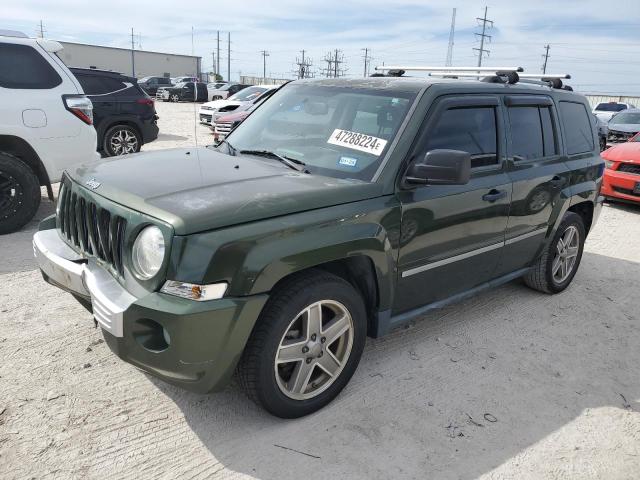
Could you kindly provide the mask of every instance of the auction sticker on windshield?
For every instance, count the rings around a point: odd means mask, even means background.
[[[360,133],[339,129],[335,129],[327,141],[327,143],[352,149],[357,150],[379,156],[382,152],[387,144],[387,140]]]

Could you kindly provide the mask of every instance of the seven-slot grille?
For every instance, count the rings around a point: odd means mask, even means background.
[[[124,234],[127,222],[123,217],[115,215],[74,191],[68,183],[63,183],[59,196],[59,211],[58,215],[59,227],[63,236],[72,244],[86,254],[94,256],[111,265],[119,274],[123,276],[123,254]]]
[[[624,172],[637,175],[640,175],[640,164],[624,163],[623,163],[618,166],[618,171],[620,172]]]

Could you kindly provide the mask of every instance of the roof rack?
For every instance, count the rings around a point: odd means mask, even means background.
[[[572,75],[566,74],[525,74],[523,67],[453,67],[411,66],[378,66],[374,69],[378,71],[388,71],[387,76],[401,76],[407,71],[421,71],[428,72],[430,76],[440,76],[446,78],[479,78],[488,73],[493,75],[485,76],[480,81],[491,83],[505,83],[512,84],[519,83],[535,84],[545,86],[556,89],[573,90],[570,86],[563,85],[562,79],[570,79]],[[377,76],[381,76],[381,74],[373,74]]]

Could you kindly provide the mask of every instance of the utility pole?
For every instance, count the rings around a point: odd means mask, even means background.
[[[221,76],[220,73],[220,33],[221,32],[217,31],[217,42],[216,65],[215,70],[216,74]]]
[[[548,43],[544,48],[546,49],[545,54],[543,54],[544,62],[542,68],[542,73],[544,74],[546,73],[547,63],[548,62],[550,45]]]
[[[485,6],[484,18],[477,17],[477,21],[481,22],[482,29],[482,33],[475,33],[476,37],[480,37],[480,48],[474,48],[472,49],[478,51],[478,67],[482,67],[482,60],[485,52],[488,56],[491,50],[484,49],[485,38],[489,43],[491,39],[491,35],[486,34],[487,26],[488,24],[491,29],[493,26],[493,21],[488,19],[487,20],[487,15],[488,7]]]
[[[263,57],[263,82],[267,83],[266,82],[266,57],[270,55],[269,54],[268,51],[264,50],[262,50],[261,53]]]
[[[365,49],[360,49],[364,51],[364,75],[365,79],[368,75],[369,69],[370,56],[369,58],[369,49],[367,48],[363,48]]]
[[[301,58],[297,56],[295,63],[297,65],[297,69],[294,73],[298,79],[311,78],[312,76],[310,69],[312,65],[312,60],[306,57],[306,50],[301,50]]]
[[[218,79],[216,77],[217,75],[216,66],[216,62],[215,51],[212,51],[212,70],[214,74],[214,81]]]
[[[134,54],[135,42],[134,30],[132,27],[131,32],[131,55],[132,73],[132,77],[136,78],[135,77],[135,58]]]
[[[334,78],[338,78],[338,49],[335,50],[334,65]]]
[[[231,66],[231,36],[229,31],[228,34],[228,51],[227,64],[228,76],[227,81],[231,82],[231,78],[230,75],[231,69],[230,64]]]
[[[455,26],[456,14],[456,8],[453,8],[450,33],[446,60],[445,65],[448,67],[452,66],[453,51],[454,43]]]
[[[192,46],[191,53],[192,57],[194,54],[194,28],[192,25],[191,30],[191,42]]]
[[[39,36],[40,38],[44,38],[44,29],[43,22],[44,21],[40,20],[39,27]]]

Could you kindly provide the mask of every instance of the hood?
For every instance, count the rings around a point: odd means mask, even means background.
[[[609,123],[608,125],[609,131],[615,131],[627,133],[636,133],[640,131],[640,124],[615,124]]]
[[[634,142],[626,142],[618,144],[604,151],[601,155],[603,159],[614,161],[623,161],[629,163],[635,163],[640,164],[640,142]]]
[[[214,100],[216,101],[207,102],[202,105],[202,107],[207,107],[210,109],[214,110],[218,110],[221,108],[234,105],[237,106],[241,104],[242,103],[238,101],[222,100]]]
[[[129,155],[111,160],[81,166],[68,175],[84,187],[90,179],[99,184],[93,192],[127,207],[172,224],[177,235],[182,235],[325,207],[377,197],[382,193],[382,185],[355,180],[347,180],[297,172],[271,159],[246,156],[230,156],[202,147],[191,149],[174,149]]]

